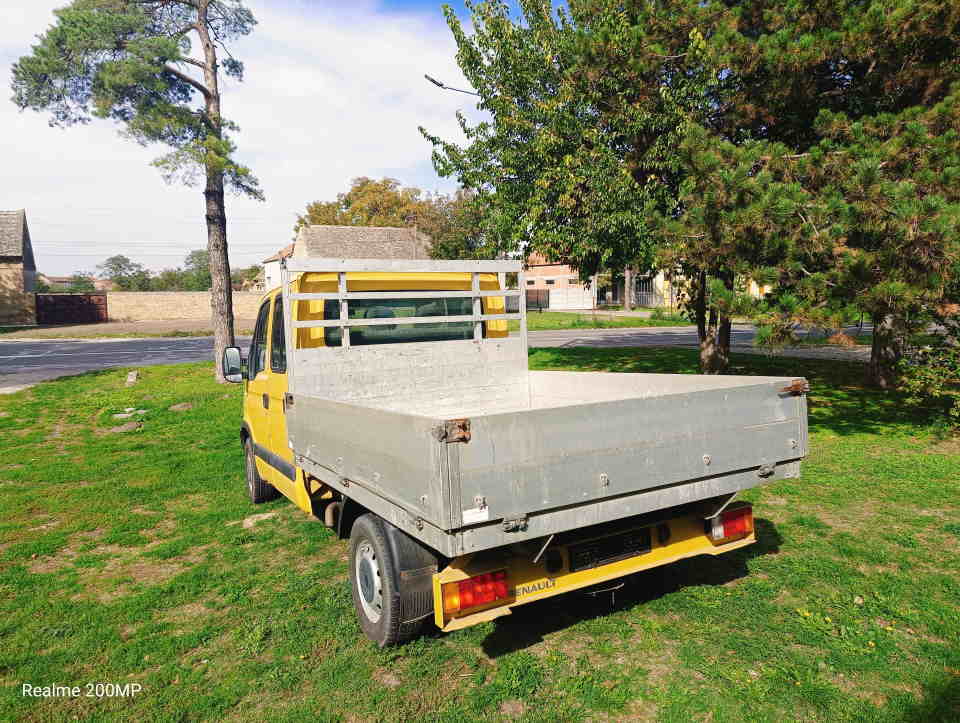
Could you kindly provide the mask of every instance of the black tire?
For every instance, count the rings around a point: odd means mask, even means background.
[[[248,493],[252,503],[259,504],[276,499],[280,494],[272,485],[262,479],[257,469],[252,440],[248,437],[244,443],[245,455],[245,471]]]
[[[401,624],[401,602],[399,592],[395,587],[397,563],[388,544],[384,521],[370,512],[357,518],[352,526],[350,537],[349,571],[353,601],[361,628],[366,636],[381,648],[405,642],[419,635],[422,629],[422,622]]]

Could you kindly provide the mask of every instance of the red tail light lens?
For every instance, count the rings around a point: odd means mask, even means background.
[[[509,597],[509,591],[506,570],[501,570],[472,577],[466,580],[443,585],[443,593],[444,609],[447,614],[471,608],[489,604]]]
[[[744,505],[726,510],[712,519],[710,527],[710,536],[713,542],[726,542],[745,537],[751,534],[754,529],[751,505]]]

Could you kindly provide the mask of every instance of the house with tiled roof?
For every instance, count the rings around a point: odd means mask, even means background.
[[[301,258],[404,259],[430,259],[431,238],[414,228],[404,227],[341,226],[333,225],[311,225],[301,228],[295,241],[263,261],[265,288],[269,290],[280,285],[280,264],[283,259],[291,257]]]
[[[35,299],[36,266],[25,211],[0,211],[0,325],[32,325],[36,323]]]

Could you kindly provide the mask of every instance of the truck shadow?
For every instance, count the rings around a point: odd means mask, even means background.
[[[718,557],[700,556],[641,572],[599,587],[604,590],[623,582],[623,587],[610,592],[587,593],[583,591],[574,592],[516,608],[512,614],[494,620],[495,629],[482,643],[483,651],[492,658],[527,648],[543,641],[544,637],[583,621],[598,618],[618,611],[631,609],[690,586],[729,584],[748,575],[747,562],[758,557],[778,553],[782,540],[773,523],[766,519],[756,518],[755,525],[758,540],[755,544]]]

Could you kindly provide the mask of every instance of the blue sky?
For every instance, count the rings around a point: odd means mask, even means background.
[[[268,201],[263,204],[237,198],[228,200],[229,236],[232,263],[238,267],[261,261],[289,242],[295,216],[309,201],[333,199],[355,176],[390,177],[432,191],[453,191],[453,181],[437,178],[430,162],[430,148],[417,131],[419,124],[446,138],[460,139],[454,112],[475,113],[471,97],[442,91],[422,79],[425,72],[462,88],[466,83],[454,61],[455,46],[437,3],[412,0],[355,0],[351,3],[310,0],[248,0],[260,23],[254,34],[236,44],[235,54],[248,65],[245,83],[226,82],[223,112],[241,126],[238,155],[261,179]],[[4,171],[0,176],[0,209],[26,208],[40,271],[58,276],[95,268],[105,257],[120,252],[156,270],[178,266],[189,251],[206,245],[200,190],[166,186],[150,162],[163,148],[141,148],[119,136],[116,127],[102,121],[64,131],[49,128],[43,115],[19,111],[0,93],[0,125],[6,138],[17,139],[4,150]],[[11,63],[29,50],[30,40],[53,20],[52,11],[66,0],[19,0],[14,7],[5,6],[0,32],[0,63],[7,88]]]

